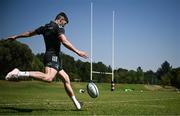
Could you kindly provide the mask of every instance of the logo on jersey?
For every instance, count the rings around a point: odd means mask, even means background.
[[[57,62],[58,58],[57,56],[52,56],[52,61]]]

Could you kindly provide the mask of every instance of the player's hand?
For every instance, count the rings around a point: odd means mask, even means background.
[[[88,54],[86,52],[82,51],[78,51],[77,55],[78,54],[81,58],[82,57],[86,59],[88,58]]]
[[[12,36],[10,37],[1,39],[2,42],[8,42],[13,41],[17,39],[17,36]]]

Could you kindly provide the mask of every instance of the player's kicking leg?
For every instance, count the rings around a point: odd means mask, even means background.
[[[66,92],[68,95],[72,100],[74,104],[78,110],[82,108],[82,103],[78,102],[78,101],[75,96],[73,90],[71,86],[69,77],[65,71],[64,70],[60,70],[62,71],[59,71],[59,73],[62,78]]]
[[[54,68],[46,67],[45,68],[45,73],[44,73],[37,71],[20,71],[20,70],[16,68],[10,72],[9,72],[5,78],[6,80],[10,80],[14,78],[25,77],[32,77],[36,79],[42,80],[47,82],[51,82],[54,78],[57,72]]]
[[[20,70],[16,68],[7,74],[6,79],[7,80],[9,80],[13,78],[24,77],[33,77],[33,78],[49,82],[51,82],[55,76],[57,72],[58,71],[53,68],[46,67],[45,69],[45,73],[44,73],[37,71],[29,71],[23,72],[25,71],[20,71]],[[67,74],[64,70],[60,70],[62,71],[59,71],[59,73],[62,78],[64,85],[66,91],[68,95],[72,100],[77,109],[81,109],[82,108],[82,104],[79,102],[78,101],[75,96],[72,88],[70,84],[70,80],[68,75]]]

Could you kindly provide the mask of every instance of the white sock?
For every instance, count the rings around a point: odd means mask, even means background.
[[[19,77],[29,77],[29,72],[25,71],[26,72],[20,71],[18,74]]]
[[[71,98],[77,109],[81,109],[81,105],[80,104],[77,100],[75,96],[72,96]]]

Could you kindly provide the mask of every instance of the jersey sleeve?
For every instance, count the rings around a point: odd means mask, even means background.
[[[35,31],[38,35],[43,34],[44,30],[44,26],[42,26],[36,29],[35,30]]]
[[[65,34],[65,29],[63,28],[58,28],[58,35]]]

